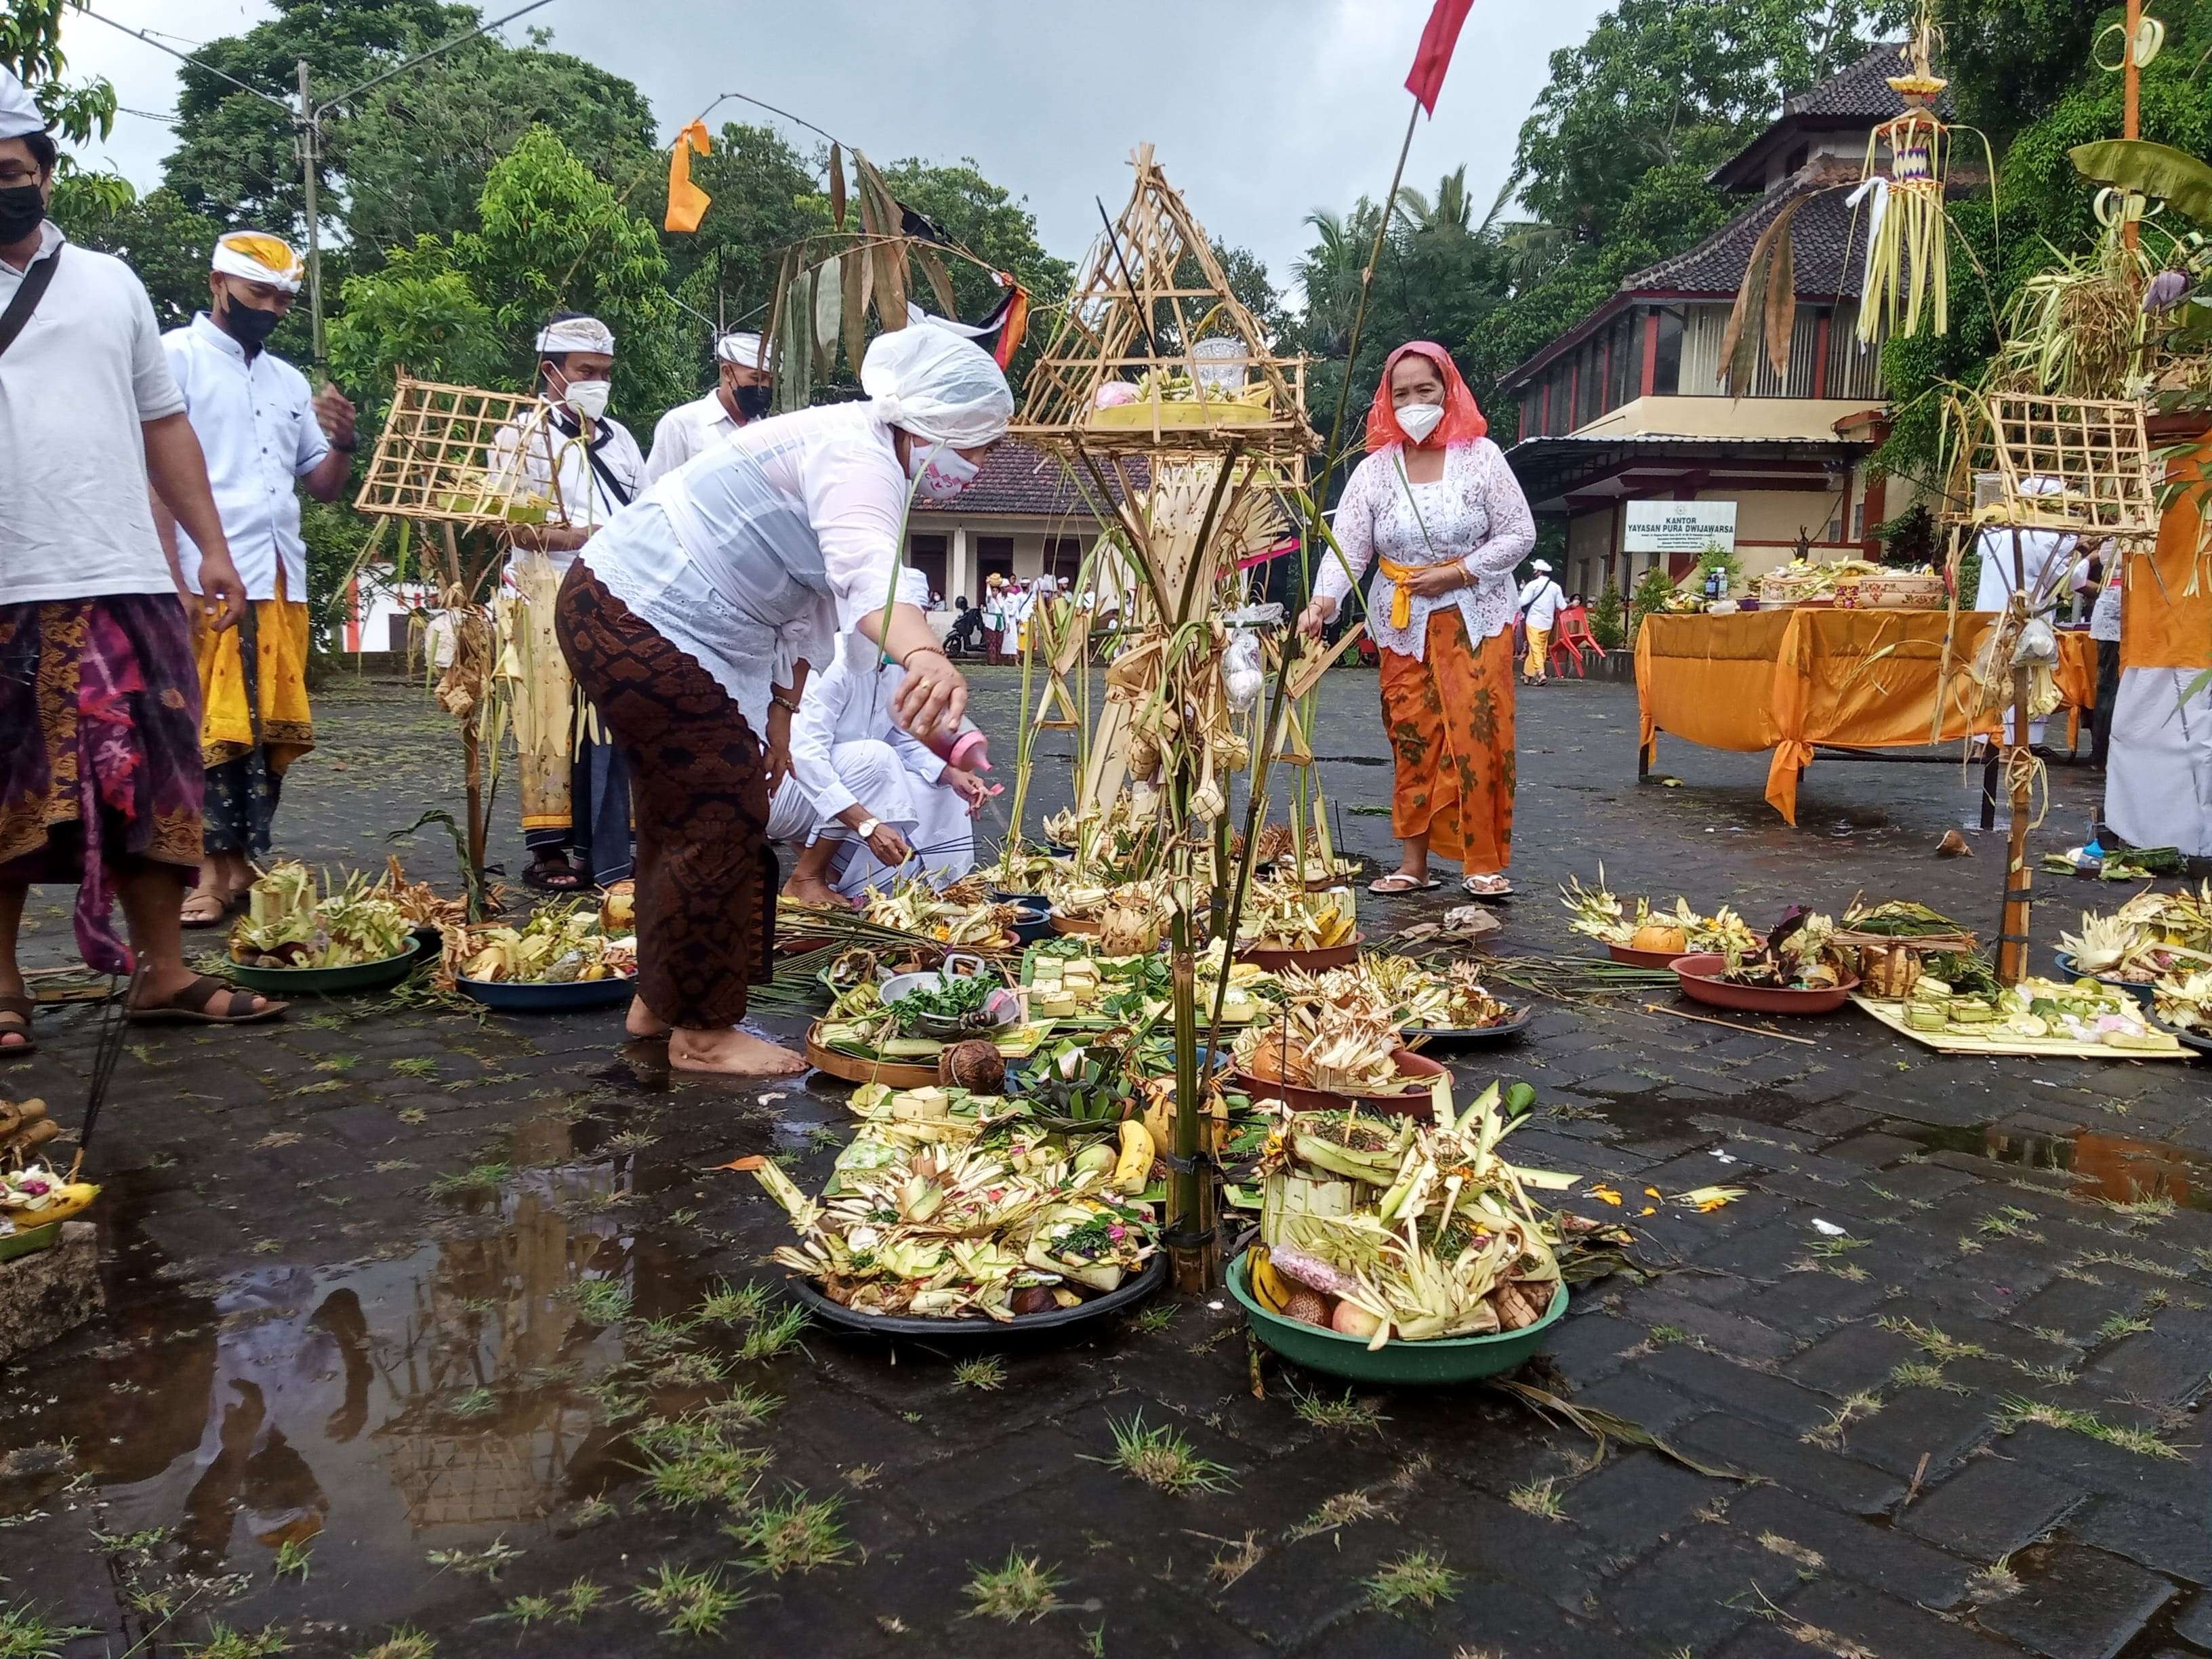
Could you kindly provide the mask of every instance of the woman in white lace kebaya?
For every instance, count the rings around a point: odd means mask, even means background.
[[[1427,865],[1431,853],[1464,862],[1464,890],[1478,899],[1507,896],[1515,779],[1513,621],[1517,591],[1513,572],[1534,545],[1534,525],[1528,503],[1449,354],[1431,342],[1410,342],[1389,358],[1368,419],[1367,458],[1353,473],[1334,514],[1340,558],[1326,555],[1300,629],[1316,636],[1372,562],[1378,569],[1366,605],[1369,630],[1379,647],[1384,720],[1395,759],[1392,828],[1404,848],[1400,869],[1370,885],[1382,895],[1437,888]]]

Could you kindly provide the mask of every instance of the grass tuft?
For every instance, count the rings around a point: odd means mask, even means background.
[[[274,1576],[279,1579],[294,1575],[305,1583],[312,1574],[312,1547],[301,1540],[287,1539],[279,1545],[274,1561]]]
[[[2148,1333],[2152,1328],[2151,1322],[2136,1315],[2116,1312],[2100,1326],[2094,1340],[2095,1343],[2112,1342],[2128,1336]]]
[[[794,1489],[784,1501],[760,1505],[738,1522],[725,1526],[724,1532],[749,1552],[744,1565],[775,1576],[842,1564],[850,1559],[853,1547],[837,1518],[842,1500],[834,1498],[809,1503],[804,1492]]]
[[[1395,1613],[1412,1605],[1425,1610],[1433,1609],[1439,1601],[1455,1600],[1462,1575],[1448,1568],[1442,1557],[1418,1548],[1382,1565],[1376,1573],[1363,1581],[1369,1593],[1370,1605],[1381,1611]]]
[[[611,1326],[621,1323],[629,1315],[632,1302],[630,1292],[618,1281],[603,1277],[578,1280],[563,1293],[574,1301],[582,1317],[590,1324]]]
[[[774,1459],[767,1449],[734,1443],[723,1425],[692,1416],[641,1430],[637,1438],[647,1458],[639,1471],[644,1474],[647,1496],[672,1509],[686,1510],[717,1505],[738,1510],[749,1504],[761,1473]]]
[[[1033,1622],[1060,1606],[1056,1592],[1065,1582],[1054,1570],[1042,1566],[1039,1558],[1023,1556],[1011,1550],[1006,1562],[998,1568],[974,1567],[972,1577],[964,1592],[972,1605],[966,1617],[988,1617],[1010,1625],[1026,1620]]]
[[[376,1646],[352,1656],[352,1659],[434,1659],[436,1646],[433,1638],[413,1627],[401,1626],[394,1629],[386,1640]]]
[[[1963,1395],[1969,1391],[1966,1387],[1948,1378],[1940,1366],[1924,1360],[1911,1360],[1899,1364],[1889,1375],[1888,1381],[1900,1389],[1927,1388],[1948,1393]]]
[[[0,1602],[0,1659],[59,1659],[67,1644],[78,1638],[99,1634],[94,1628],[54,1625],[27,1607]]]
[[[502,1535],[477,1552],[459,1548],[429,1551],[425,1558],[428,1564],[442,1571],[453,1571],[465,1577],[482,1577],[487,1583],[496,1583],[501,1571],[527,1552],[505,1545]]]
[[[724,1587],[719,1569],[684,1569],[663,1562],[657,1567],[655,1577],[639,1587],[631,1598],[635,1605],[668,1621],[661,1633],[704,1638],[718,1634],[727,1616],[752,1600],[749,1593]]]
[[[2148,1431],[2108,1423],[2090,1412],[2008,1396],[2000,1401],[2001,1409],[1992,1419],[2001,1432],[2008,1434],[2027,1424],[2080,1434],[2142,1456],[2166,1461],[2186,1461],[2185,1454],[2164,1442]]]
[[[1381,1412],[1379,1401],[1358,1398],[1349,1388],[1340,1400],[1297,1389],[1294,1386],[1289,1390],[1294,1413],[1304,1422],[1315,1428],[1354,1431],[1381,1431],[1381,1425],[1389,1419]]]
[[[1514,1507],[1536,1518],[1555,1522],[1565,1520],[1564,1509],[1556,1490],[1556,1481],[1550,1478],[1515,1487],[1508,1492],[1508,1501]]]
[[[768,1307],[771,1291],[768,1286],[753,1281],[738,1288],[720,1279],[691,1312],[697,1322],[730,1326],[750,1325],[758,1321]]]
[[[1794,1563],[1803,1573],[1816,1573],[1824,1570],[1826,1565],[1824,1556],[1819,1552],[1768,1529],[1758,1534],[1756,1541],[1763,1548]]]
[[[1984,1604],[2005,1599],[2018,1594],[2022,1587],[2021,1579],[2010,1569],[2008,1554],[1970,1576],[1967,1584],[1970,1597],[1974,1602]]]
[[[501,1185],[513,1174],[511,1164],[502,1161],[478,1163],[466,1170],[440,1176],[432,1181],[428,1191],[432,1198],[450,1200],[471,1196],[495,1194]]]
[[[771,1316],[758,1320],[749,1330],[736,1358],[740,1364],[775,1358],[789,1348],[799,1346],[798,1339],[811,1323],[806,1310],[792,1304]]]
[[[1964,1358],[1990,1358],[1989,1351],[1977,1344],[1953,1339],[1936,1326],[1923,1326],[1906,1317],[1883,1316],[1876,1322],[1883,1328],[1905,1336],[1933,1358],[1940,1362]]]
[[[191,1659],[272,1659],[290,1651],[290,1644],[275,1625],[267,1626],[257,1632],[235,1631],[218,1621],[210,1621],[207,1641],[184,1648],[183,1652]]]
[[[990,1355],[957,1362],[953,1368],[953,1380],[957,1386],[977,1391],[994,1392],[1002,1389],[1008,1375],[1003,1358]]]
[[[1218,1492],[1234,1485],[1230,1468],[1199,1456],[1183,1437],[1170,1427],[1146,1428],[1140,1413],[1125,1424],[1109,1424],[1115,1447],[1111,1457],[1091,1460],[1106,1462],[1158,1491],[1176,1495],[1194,1491]]]

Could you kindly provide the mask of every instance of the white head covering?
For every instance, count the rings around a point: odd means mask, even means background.
[[[899,603],[911,605],[918,608],[927,608],[929,594],[929,586],[927,576],[920,570],[908,567],[901,568],[896,588],[896,599]]]
[[[1537,560],[1533,562],[1532,568],[1535,572],[1546,574],[1551,574],[1553,568],[1547,561]]]
[[[603,321],[588,316],[567,319],[547,325],[536,337],[536,350],[541,356],[580,352],[612,355],[615,350],[615,336]]]
[[[0,141],[45,131],[47,125],[21,79],[11,70],[0,66]]]
[[[1005,375],[990,356],[970,342],[930,324],[913,325],[878,337],[867,349],[860,374],[861,386],[873,402],[878,417],[933,442],[969,448],[994,442],[1005,435],[1013,415],[1013,401]]]
[[[763,338],[758,333],[746,331],[734,331],[722,335],[716,343],[714,355],[719,361],[756,370],[764,370],[768,366],[764,360]]]
[[[276,287],[288,293],[297,293],[305,270],[296,252],[280,238],[261,232],[237,231],[222,235],[214,245],[210,268],[214,272]]]

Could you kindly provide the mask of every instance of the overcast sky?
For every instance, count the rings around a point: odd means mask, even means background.
[[[556,45],[633,80],[653,102],[664,141],[722,92],[740,91],[788,109],[881,160],[975,158],[985,174],[1029,202],[1048,248],[1073,260],[1099,229],[1094,196],[1118,214],[1130,188],[1126,158],[1136,141],[1151,140],[1171,179],[1213,234],[1259,252],[1282,289],[1307,240],[1304,216],[1383,191],[1412,103],[1402,85],[1431,0],[1128,0],[1078,5],[1029,0],[809,0],[803,5],[701,4],[698,0],[553,0],[507,32],[550,27]],[[1518,126],[1545,78],[1547,53],[1584,39],[1605,0],[1479,0],[1467,24],[1433,123],[1422,119],[1407,179],[1424,190],[1463,161],[1479,215],[1505,179]],[[63,36],[72,73],[108,76],[126,110],[161,116],[174,109],[174,60],[93,18],[70,12]],[[93,0],[103,15],[152,32],[181,49],[248,27],[271,9],[247,0]],[[124,113],[103,150],[108,161],[143,188],[155,183],[172,129],[146,114]],[[712,118],[772,119],[740,105],[724,104]],[[511,9],[514,0],[489,0],[488,15]]]

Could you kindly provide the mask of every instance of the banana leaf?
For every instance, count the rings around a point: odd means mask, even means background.
[[[2172,147],[2142,140],[2098,141],[2073,148],[2068,152],[2078,172],[2090,180],[2162,199],[2199,224],[2212,225],[2212,165]]]

